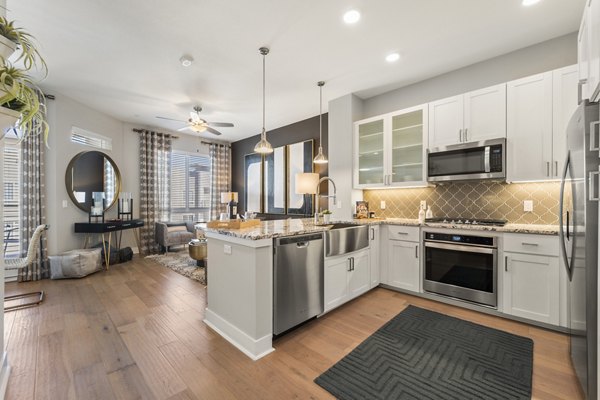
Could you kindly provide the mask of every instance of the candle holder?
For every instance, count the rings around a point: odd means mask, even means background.
[[[105,216],[106,202],[104,196],[104,192],[93,192],[92,195],[93,203],[90,209],[88,216],[88,222],[91,223],[93,218],[95,223],[100,222],[105,223]]]
[[[118,219],[127,220],[133,220],[133,201],[131,193],[123,193],[119,196],[118,203]]]

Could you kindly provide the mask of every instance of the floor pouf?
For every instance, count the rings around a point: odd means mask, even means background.
[[[99,248],[81,249],[69,251],[55,256],[49,256],[50,263],[51,279],[77,278],[81,278],[98,271],[102,269],[102,258],[101,254],[102,250]]]

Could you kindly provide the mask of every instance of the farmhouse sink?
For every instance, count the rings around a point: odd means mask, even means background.
[[[329,257],[341,255],[357,251],[369,247],[369,227],[366,225],[359,225],[344,223],[339,223],[335,224],[331,224],[331,229],[325,232],[325,247],[326,257]]]

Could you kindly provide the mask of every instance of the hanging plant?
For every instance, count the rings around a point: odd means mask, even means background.
[[[0,67],[0,106],[6,109],[11,110],[18,114],[18,121],[8,122],[9,126],[15,126],[21,133],[21,141],[31,135],[42,135],[44,141],[47,145],[49,130],[49,126],[46,120],[46,112],[45,105],[39,100],[43,98],[43,93],[23,70],[13,67],[10,63],[6,63]],[[0,128],[8,127],[5,125]]]
[[[28,71],[35,67],[43,71],[45,76],[47,73],[47,65],[37,49],[34,37],[23,29],[14,26],[14,21],[9,21],[4,17],[0,16],[0,34],[18,47],[20,52],[19,56],[13,61],[16,62],[22,61],[24,70]],[[7,62],[5,58],[3,62]]]

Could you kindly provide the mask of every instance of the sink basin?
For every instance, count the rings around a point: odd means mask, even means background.
[[[329,257],[350,253],[368,247],[369,243],[369,227],[366,225],[359,225],[344,223],[339,223],[335,224],[331,224],[331,229],[325,232],[325,246],[326,256]]]

